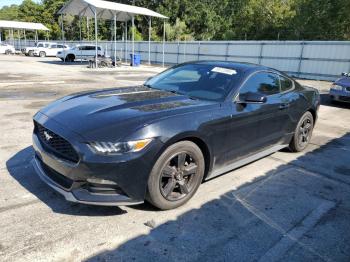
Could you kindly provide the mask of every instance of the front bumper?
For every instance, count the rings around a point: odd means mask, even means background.
[[[41,179],[51,187],[62,195],[69,201],[94,205],[112,206],[131,205],[139,204],[144,202],[149,175],[156,159],[157,154],[163,145],[160,141],[154,141],[142,152],[135,154],[115,156],[103,156],[93,153],[84,142],[84,138],[42,114],[38,113],[35,117],[34,120],[65,139],[74,147],[79,156],[79,161],[75,163],[63,159],[52,151],[47,146],[35,132],[33,134],[33,147],[35,151],[35,156],[33,163],[36,171]]]
[[[341,90],[335,90],[331,89],[329,94],[332,100],[342,102],[346,102],[350,103],[350,91],[345,90],[339,91]]]
[[[135,201],[122,194],[99,194],[93,193],[86,189],[78,187],[69,191],[64,190],[60,185],[48,177],[46,173],[40,160],[39,160],[37,156],[32,160],[32,163],[36,172],[39,176],[41,180],[51,187],[53,189],[65,197],[66,200],[72,202],[93,205],[112,206],[135,205],[143,203],[143,201]]]

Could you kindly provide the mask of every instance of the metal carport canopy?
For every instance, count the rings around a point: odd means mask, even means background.
[[[47,27],[40,23],[21,22],[13,21],[0,20],[0,28],[7,29],[13,29],[32,30],[38,30],[49,31],[49,29]]]
[[[38,36],[37,32],[38,30],[45,31],[50,31],[47,27],[40,23],[25,22],[13,21],[4,20],[0,20],[0,29],[6,29],[10,30],[10,35],[12,35],[12,39],[14,39],[13,32],[13,30],[23,30],[24,32],[25,44],[26,46],[26,35],[25,31],[27,30],[31,31],[35,31],[35,41],[38,41]],[[2,39],[0,34],[0,43]],[[18,34],[20,34],[19,31]]]
[[[131,20],[133,16],[137,15],[141,15],[160,18],[167,19],[167,17],[151,10],[146,8],[135,6],[117,3],[107,1],[97,0],[72,0],[65,4],[57,14],[68,14],[78,16],[84,16],[94,18],[95,15],[93,10],[88,6],[96,8],[98,15],[98,19],[114,20],[115,12],[117,17],[117,21],[127,21]]]
[[[141,15],[150,17],[149,22],[149,64],[150,62],[150,53],[151,31],[151,18],[154,17],[162,19],[168,19],[168,17],[158,13],[146,8],[136,6],[117,3],[107,1],[97,0],[71,0],[63,6],[58,13],[62,15],[67,14],[75,16],[84,17],[94,18],[95,20],[96,63],[97,68],[97,59],[98,55],[97,48],[97,19],[114,20],[115,49],[115,55],[116,53],[116,22],[119,21],[127,23],[127,21],[132,20],[132,27],[134,27],[134,17],[137,15]],[[164,59],[165,37],[165,20],[164,23],[163,46],[163,67],[164,65]],[[132,32],[132,53],[134,56],[134,29]],[[62,22],[62,35],[63,33],[63,24]],[[125,50],[126,55],[127,50]],[[127,31],[127,25],[126,28]]]

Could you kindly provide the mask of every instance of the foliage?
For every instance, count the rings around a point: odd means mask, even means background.
[[[193,40],[193,37],[191,33],[187,27],[186,23],[177,18],[175,23],[173,26],[169,23],[167,23],[165,28],[166,35],[166,39],[169,41],[188,41]]]
[[[350,0],[219,0],[113,0],[116,2],[146,7],[159,12],[169,17],[166,26],[166,36],[168,41],[196,40],[236,40],[240,39],[257,40],[273,40],[277,39],[286,40],[350,40]],[[58,39],[62,38],[61,25],[62,21],[57,13],[67,0],[43,0],[39,5],[30,0],[24,0],[21,5],[6,6],[0,9],[0,19],[34,22],[40,22],[46,25],[50,30],[50,39]],[[94,39],[94,22],[92,18],[88,21],[85,17],[80,20],[76,17],[64,16],[65,39],[76,40],[80,39],[80,24],[82,39]],[[131,38],[131,33],[134,29],[136,40],[148,39],[148,18],[137,16],[135,20],[135,28],[129,29],[128,37]],[[105,40],[113,39],[113,22],[98,20],[98,38]],[[161,40],[163,36],[163,20],[152,18],[152,40]],[[118,23],[118,39],[126,38],[124,24]],[[41,32],[39,36],[43,38],[45,34]]]

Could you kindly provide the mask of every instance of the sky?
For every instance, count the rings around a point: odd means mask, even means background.
[[[7,6],[14,4],[21,4],[23,0],[0,0],[0,8],[6,5],[9,5]],[[40,0],[32,0],[35,2],[40,2]]]

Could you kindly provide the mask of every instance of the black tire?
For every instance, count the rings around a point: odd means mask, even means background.
[[[66,60],[64,61],[69,62],[74,62],[75,58],[75,56],[71,54],[70,54],[66,56]]]
[[[6,50],[5,53],[6,55],[10,55],[12,53],[11,50]]]
[[[42,50],[39,54],[39,56],[43,58],[46,57],[46,53],[43,51]]]
[[[28,53],[29,56],[32,57],[34,56],[34,51],[32,50],[31,49]]]
[[[308,111],[303,115],[299,121],[297,126],[293,137],[290,143],[289,147],[292,152],[300,152],[304,150],[308,145],[311,139],[314,126],[314,119],[312,114]]]
[[[202,151],[200,149],[197,145],[189,141],[181,141],[170,146],[165,150],[156,162],[151,172],[148,182],[148,189],[146,199],[152,204],[162,210],[167,210],[176,208],[184,204],[191,199],[198,189],[203,179],[205,168],[205,163]]]

